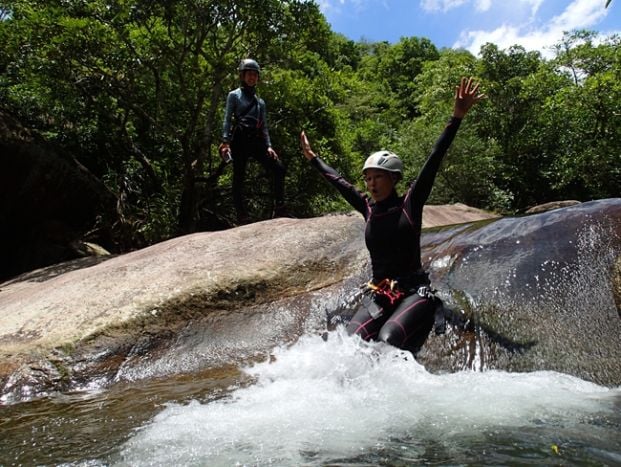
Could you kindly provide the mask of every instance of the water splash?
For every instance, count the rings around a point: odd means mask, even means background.
[[[514,259],[524,255],[530,255],[534,245],[522,252],[511,253],[512,258],[499,263],[491,268],[491,273],[486,276],[489,280],[485,283],[478,281],[478,298],[472,298],[471,306],[476,309],[490,302],[501,308],[526,307],[532,314],[543,309],[547,315],[551,312],[580,314],[592,310],[614,310],[610,270],[621,252],[620,248],[621,240],[616,233],[613,220],[606,218],[596,221],[585,215],[583,223],[577,230],[574,236],[565,237],[566,244],[556,252],[547,251],[544,247],[535,254],[521,261]],[[470,254],[471,258],[463,259],[466,264],[476,258],[480,249],[474,248]],[[472,283],[473,271],[467,270],[465,275],[469,276]],[[493,255],[503,255],[508,253],[494,250]]]
[[[342,327],[323,338],[315,335],[304,336],[291,347],[277,347],[269,360],[245,369],[256,381],[253,385],[233,391],[228,398],[204,403],[195,400],[188,404],[170,404],[122,447],[116,465],[321,465],[327,462],[368,462],[379,452],[394,451],[393,457],[415,462],[423,461],[431,444],[455,455],[463,439],[484,438],[491,432],[552,426],[556,432],[563,426],[576,426],[582,419],[612,412],[621,395],[621,388],[611,389],[555,372],[509,373],[499,371],[471,372],[437,375],[429,373],[407,353],[380,343],[371,344],[345,336]]]
[[[542,219],[526,218],[506,223],[488,236],[483,230],[472,233],[473,237],[461,239],[463,244],[479,246],[466,250],[450,271],[435,271],[434,283],[450,308],[470,322],[473,332],[460,341],[460,335],[448,336],[453,353],[441,361],[442,347],[425,355],[427,365],[436,368],[501,368],[512,371],[546,369],[576,375],[588,380],[611,386],[619,385],[618,364],[621,353],[619,337],[621,324],[613,293],[613,266],[621,254],[621,240],[619,236],[619,219],[613,216],[589,214],[565,221],[561,226],[554,224],[536,229],[531,224],[540,225]],[[521,248],[514,248],[517,236],[523,240]]]

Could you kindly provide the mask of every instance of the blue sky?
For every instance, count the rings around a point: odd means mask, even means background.
[[[387,41],[394,43],[404,36],[426,37],[439,48],[464,48],[477,55],[482,45],[488,42],[496,43],[502,50],[518,43],[528,50],[539,50],[546,56],[550,55],[549,47],[557,43],[565,31],[577,29],[590,29],[606,35],[621,32],[621,0],[613,0],[606,10],[605,6],[606,0],[316,0],[334,31],[341,33],[352,40]]]

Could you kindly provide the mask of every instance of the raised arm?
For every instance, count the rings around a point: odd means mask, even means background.
[[[341,176],[338,172],[323,161],[313,152],[308,139],[303,130],[300,136],[300,141],[302,149],[304,155],[319,172],[323,175],[325,179],[335,187],[352,207],[363,215],[367,219],[369,212],[369,207],[367,197]]]
[[[422,209],[430,194],[438,171],[441,163],[455,136],[462,120],[473,106],[486,96],[479,92],[479,84],[472,79],[463,77],[458,85],[455,89],[455,97],[453,114],[433,148],[418,176],[411,186],[406,195],[406,208],[413,214],[418,211],[422,212]]]

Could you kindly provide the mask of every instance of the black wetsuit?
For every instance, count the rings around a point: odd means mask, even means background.
[[[358,334],[365,340],[380,340],[400,348],[416,353],[424,343],[434,323],[434,299],[430,296],[416,293],[420,287],[429,286],[428,277],[421,265],[420,238],[422,223],[423,207],[431,191],[439,167],[461,123],[460,119],[453,117],[449,121],[416,179],[409,187],[404,196],[398,196],[395,190],[386,200],[376,203],[344,179],[341,175],[319,158],[314,158],[311,162],[323,175],[366,220],[365,239],[372,263],[373,283],[377,284],[385,279],[396,280],[405,297],[392,306],[384,296],[373,294],[371,299],[363,300],[363,305],[353,317],[346,328],[350,334]]]
[[[243,187],[247,161],[251,157],[258,161],[265,169],[274,172],[274,196],[276,205],[282,205],[284,201],[284,185],[285,169],[280,160],[273,159],[266,153],[271,144],[267,122],[266,106],[264,100],[256,96],[255,87],[243,86],[230,92],[227,97],[223,128],[222,141],[231,144],[231,152],[233,159],[233,199],[238,215],[245,215],[246,211],[244,203]]]

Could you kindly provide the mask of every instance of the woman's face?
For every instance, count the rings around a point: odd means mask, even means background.
[[[255,86],[258,82],[259,78],[259,74],[257,71],[253,70],[247,70],[243,72],[242,80],[246,85],[251,87]]]
[[[385,170],[369,168],[364,173],[364,180],[367,188],[373,200],[377,202],[385,200],[392,192],[396,183],[396,178],[394,174]]]

